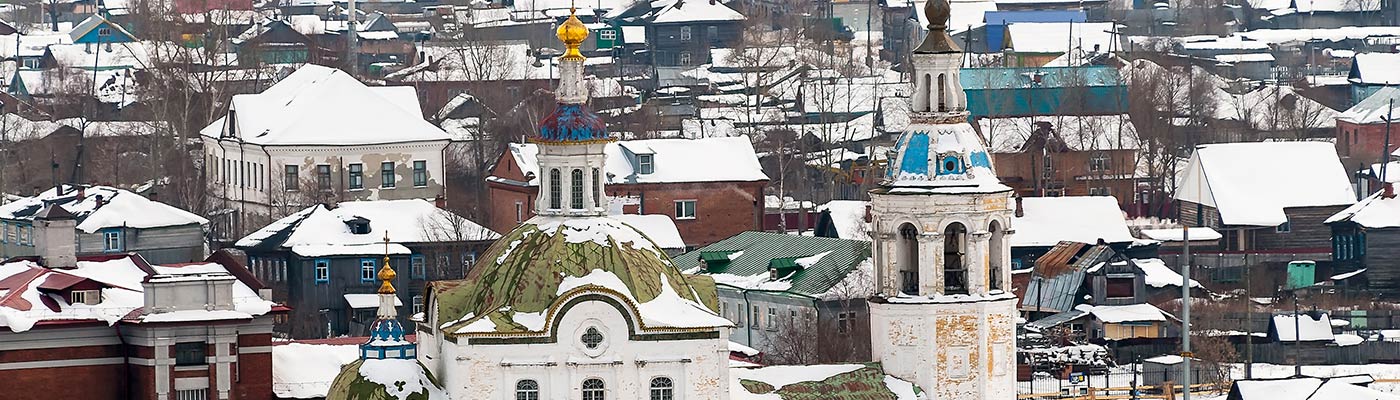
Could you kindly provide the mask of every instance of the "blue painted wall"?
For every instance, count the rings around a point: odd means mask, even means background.
[[[985,13],[984,18],[986,25],[986,43],[988,47],[988,51],[995,52],[1001,51],[1004,38],[1006,25],[1019,22],[1083,22],[1087,20],[1085,12],[1081,10],[1068,11],[1062,10],[1046,10],[1044,11],[991,11]]]

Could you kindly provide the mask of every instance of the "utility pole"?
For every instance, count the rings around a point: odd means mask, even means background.
[[[348,5],[349,6],[347,20],[347,54],[349,71],[351,76],[356,76],[358,64],[357,33],[356,21],[357,19],[357,0],[349,0]]]
[[[1182,350],[1181,355],[1183,359],[1183,400],[1190,400],[1192,376],[1191,361],[1193,356],[1190,345],[1190,309],[1191,303],[1190,288],[1191,258],[1190,249],[1189,226],[1182,224],[1183,233],[1182,282],[1182,314],[1183,318],[1182,341]]]
[[[1243,255],[1244,265],[1244,273],[1246,316],[1246,321],[1244,325],[1246,336],[1246,354],[1245,371],[1246,379],[1252,379],[1253,348],[1252,315],[1253,302],[1251,295],[1250,265],[1247,253]]]

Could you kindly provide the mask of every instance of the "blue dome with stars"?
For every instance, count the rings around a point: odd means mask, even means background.
[[[968,123],[921,124],[915,123],[895,143],[894,153],[890,156],[882,186],[897,188],[922,188],[961,193],[976,192],[994,192],[1010,190],[1007,186],[1001,184],[995,174],[990,157],[981,138]]]

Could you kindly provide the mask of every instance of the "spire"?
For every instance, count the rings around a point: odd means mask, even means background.
[[[404,328],[397,319],[397,307],[398,299],[392,282],[397,276],[390,264],[390,241],[387,231],[384,237],[385,252],[382,260],[383,264],[376,277],[382,282],[378,290],[379,304],[377,312],[377,318],[370,327],[368,341],[360,345],[361,359],[415,359],[415,351],[414,344],[405,340]]]
[[[580,53],[579,48],[589,35],[589,30],[578,18],[573,8],[567,20],[557,28],[557,36],[566,46],[566,52],[559,58],[559,82],[556,92],[557,108],[540,122],[539,135],[530,139],[538,143],[575,144],[612,141],[607,134],[605,122],[587,108],[588,94],[587,83],[584,78],[584,65],[585,57]]]
[[[387,232],[385,232],[384,240],[385,250],[383,261],[383,265],[376,275],[381,282],[378,292],[380,300],[379,308],[377,314],[380,319],[387,318],[391,319],[397,317],[397,311],[395,306],[396,298],[396,291],[392,284],[393,279],[397,276],[390,263],[389,250],[390,242],[389,237]]]
[[[573,60],[582,61],[586,58],[580,53],[579,48],[589,35],[589,29],[576,17],[576,9],[571,6],[569,18],[557,28],[556,35],[566,46],[566,52],[561,56],[560,60]]]

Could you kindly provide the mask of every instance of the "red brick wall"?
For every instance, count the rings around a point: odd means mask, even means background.
[[[41,400],[64,399],[104,400],[118,400],[124,398],[120,385],[127,380],[123,375],[123,365],[113,365],[62,367],[0,371],[0,382],[4,382],[3,398],[9,400]]]
[[[609,196],[636,196],[642,199],[642,212],[646,214],[663,214],[675,218],[675,200],[696,200],[696,219],[676,220],[677,229],[688,246],[703,246],[748,230],[761,230],[761,219],[764,209],[762,192],[766,182],[712,182],[644,184],[612,184],[604,187]],[[515,202],[520,202],[525,209],[524,218],[532,217],[533,203],[539,187],[521,187],[500,183],[489,183],[490,203],[490,228],[503,234],[516,227]],[[492,171],[492,176],[524,182],[524,175],[516,166],[510,152],[505,152]]]
[[[1338,153],[1342,158],[1349,172],[1380,161],[1385,145],[1385,124],[1374,124],[1360,125],[1338,120],[1336,131],[1336,145]],[[1392,134],[1390,147],[1383,154],[1388,154],[1400,148],[1400,125],[1392,126]]]
[[[272,358],[270,352],[239,354],[237,362],[234,366],[239,379],[235,382],[232,398],[243,400],[272,400]],[[253,335],[241,335],[238,340],[241,348],[245,346],[271,346],[271,334],[255,334]]]

